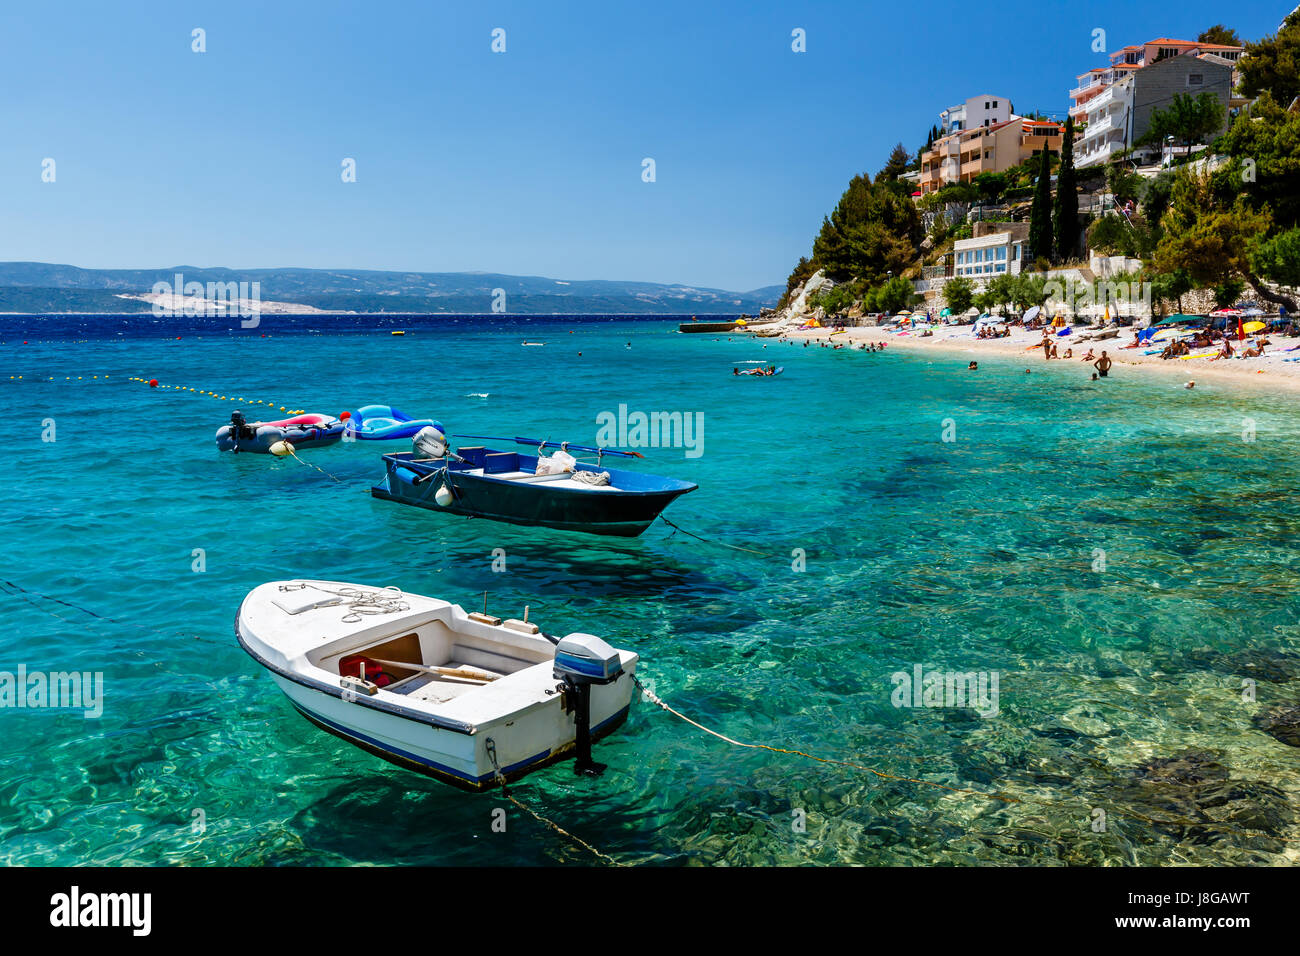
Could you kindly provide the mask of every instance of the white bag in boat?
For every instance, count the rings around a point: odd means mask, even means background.
[[[573,472],[576,459],[561,449],[549,457],[539,456],[535,471],[535,475],[547,475]]]

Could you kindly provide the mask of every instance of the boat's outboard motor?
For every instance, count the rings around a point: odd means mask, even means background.
[[[241,442],[245,444],[252,444],[258,432],[247,423],[241,411],[233,411],[229,424],[219,429],[216,436],[219,449],[239,452]]]
[[[559,641],[555,650],[553,676],[561,681],[565,696],[565,712],[575,712],[576,728],[575,746],[577,751],[574,772],[597,777],[606,769],[606,765],[594,762],[591,757],[590,698],[592,685],[605,685],[615,682],[623,673],[619,653],[604,641],[590,634],[573,633]]]
[[[425,426],[414,437],[412,443],[412,450],[418,457],[439,459],[445,457],[448,449],[446,435],[438,424],[430,426]]]

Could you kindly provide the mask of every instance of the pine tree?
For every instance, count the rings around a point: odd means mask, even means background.
[[[1053,229],[1057,261],[1064,261],[1072,258],[1076,250],[1078,233],[1078,199],[1076,177],[1073,161],[1073,144],[1074,130],[1072,117],[1067,117],[1063,140],[1055,203]]]
[[[1050,153],[1045,147],[1041,152],[1041,162],[1032,203],[1029,229],[1027,240],[1027,259],[1032,260],[1042,257],[1050,258],[1052,253],[1052,242],[1050,166]]]

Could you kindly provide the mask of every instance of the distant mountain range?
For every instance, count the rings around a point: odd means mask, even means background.
[[[160,281],[173,285],[179,273],[187,283],[260,283],[260,300],[331,312],[388,313],[489,313],[504,289],[504,307],[507,314],[606,313],[661,314],[756,314],[760,308],[774,306],[785,286],[771,286],[744,292],[653,283],[598,280],[568,280],[486,273],[432,273],[285,268],[241,270],[179,266],[163,269],[105,270],[32,262],[1,262],[0,267],[0,312],[147,312],[153,307],[149,301],[121,296],[147,296]]]

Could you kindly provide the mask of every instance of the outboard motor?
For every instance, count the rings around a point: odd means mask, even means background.
[[[590,776],[598,776],[606,769],[606,765],[592,761],[591,752],[590,697],[592,685],[607,685],[617,680],[623,672],[618,651],[599,638],[589,634],[573,633],[559,641],[555,650],[553,676],[563,683],[565,713],[575,713],[576,727],[575,747],[577,752],[574,768],[575,773]]]
[[[422,428],[414,437],[412,443],[413,453],[422,458],[442,458],[446,456],[448,449],[446,436],[439,423]]]
[[[237,453],[240,449],[241,442],[247,445],[253,444],[256,438],[256,430],[247,423],[242,412],[234,411],[231,415],[230,423],[220,428],[217,432],[216,436],[218,447],[223,450],[230,450]]]

